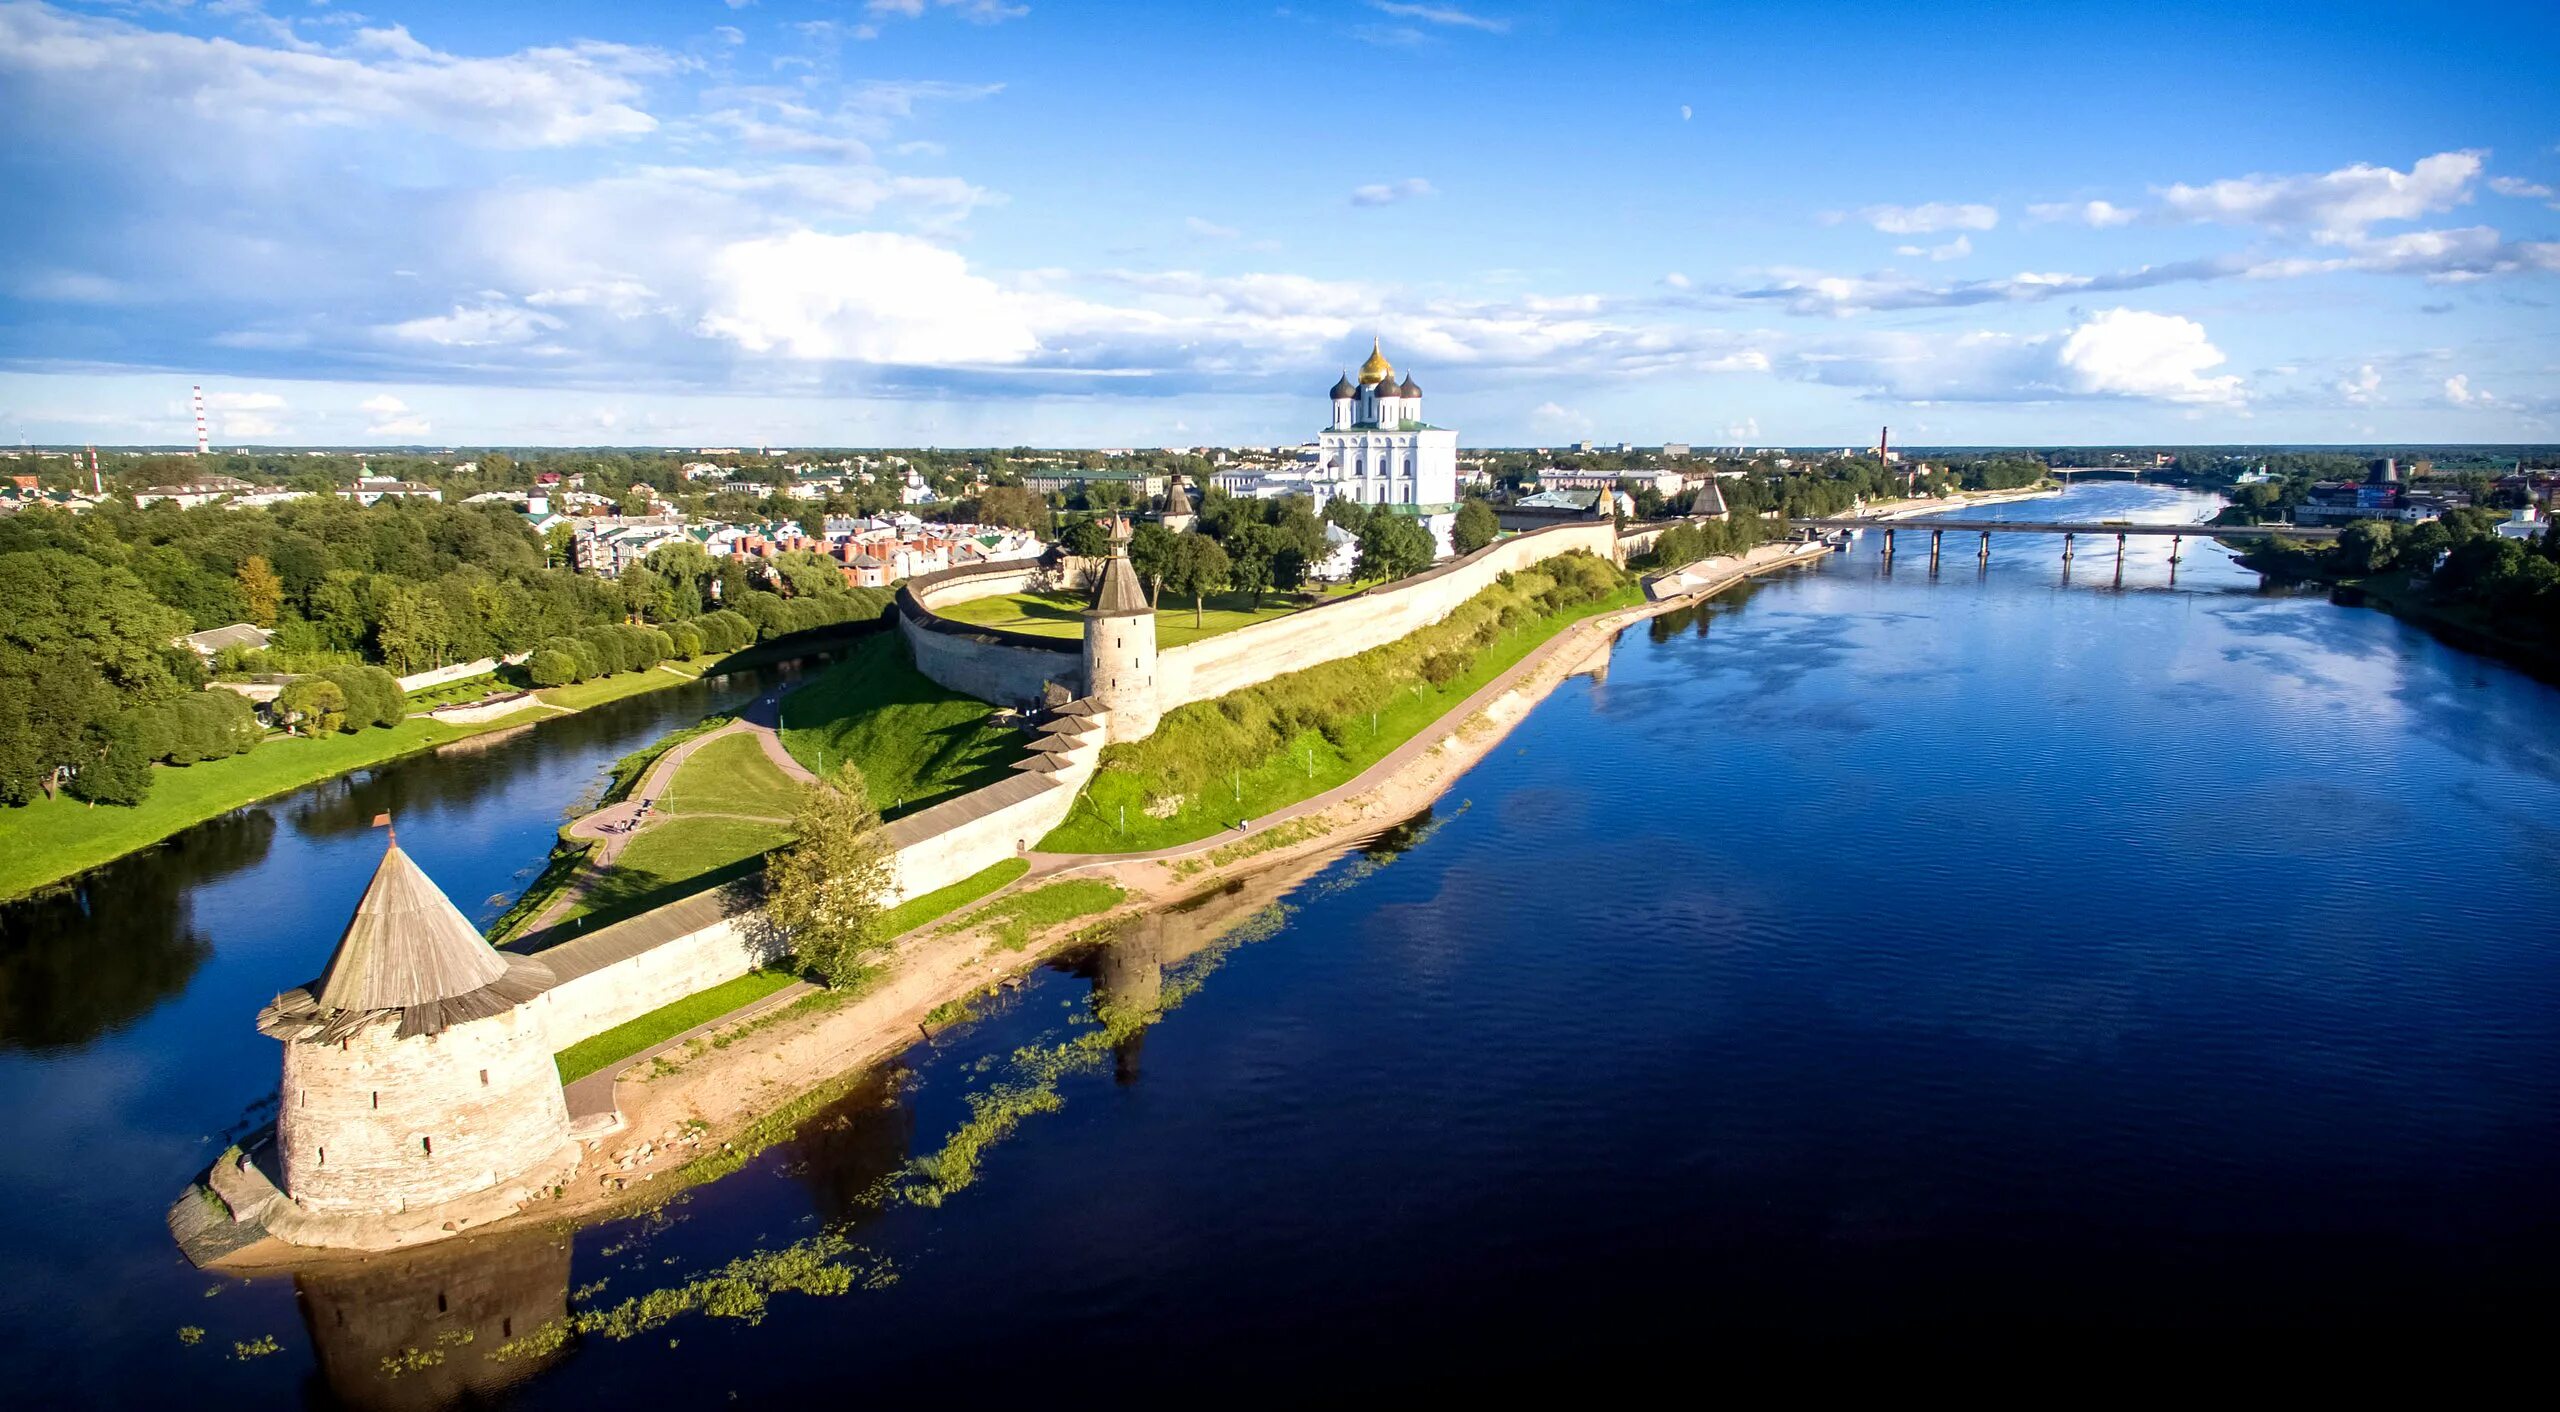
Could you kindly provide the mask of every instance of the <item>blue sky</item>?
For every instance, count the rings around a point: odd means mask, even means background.
[[[664,4],[376,4],[366,0],[0,0],[0,170],[14,214],[0,231],[0,436],[11,442],[175,442],[188,434],[187,385],[206,385],[219,444],[1162,444],[1299,442],[1324,418],[1323,389],[1378,336],[1467,445],[1633,440],[1864,445],[1882,423],[1907,443],[2560,440],[2560,6],[1405,3],[1177,4],[1059,0],[695,0]]]

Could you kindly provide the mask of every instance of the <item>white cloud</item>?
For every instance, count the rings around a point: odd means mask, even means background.
[[[733,243],[715,255],[708,277],[708,305],[698,331],[756,353],[777,352],[800,359],[939,366],[1016,363],[1039,349],[1027,302],[968,270],[961,256],[914,237],[884,233],[827,235],[802,230],[788,235]]]
[[[1693,282],[1686,274],[1675,271],[1668,273],[1662,277],[1662,283],[1674,289],[1685,290],[1692,288]]]
[[[2341,381],[2337,386],[2340,396],[2351,405],[2368,405],[2378,393],[2381,381],[2379,374],[2372,364],[2363,364],[2355,375]]]
[[[2304,230],[2327,242],[2359,238],[2374,223],[2413,220],[2469,201],[2484,164],[2481,151],[2444,152],[2419,160],[2407,172],[2360,163],[2323,174],[2276,176],[2254,175],[2195,186],[2180,184],[2158,190],[2161,212],[2167,219],[2261,225],[2286,230]]]
[[[2488,391],[2472,389],[2468,374],[2447,377],[2442,387],[2446,401],[2457,407],[2487,406],[2496,402],[2495,396]]]
[[[1003,0],[868,0],[866,12],[876,18],[918,19],[929,9],[951,11],[963,19],[975,24],[993,24],[1027,15],[1030,8],[1026,5],[1007,3]]]
[[[1679,109],[1681,119],[1685,122],[1692,120],[1693,112],[1691,105],[1683,104]]]
[[[431,432],[431,425],[426,418],[413,412],[401,398],[387,394],[380,394],[358,403],[358,410],[368,414],[367,436],[383,438],[423,438]]]
[[[1351,204],[1358,206],[1381,206],[1407,199],[1436,195],[1435,187],[1425,178],[1413,177],[1396,182],[1363,185],[1355,189],[1350,197]]]
[[[1879,232],[1898,235],[1922,235],[1954,230],[1991,230],[1998,224],[1998,210],[1990,205],[1933,202],[1914,206],[1875,205],[1864,208],[1856,214]]]
[[[1480,16],[1452,5],[1420,3],[1398,3],[1394,0],[1369,0],[1370,7],[1391,16],[1446,27],[1465,28],[1493,34],[1507,33],[1511,27],[1510,20]]]
[[[2210,372],[2227,360],[2198,323],[2182,317],[2117,308],[2098,312],[2072,328],[2033,336],[1983,331],[1952,336],[1903,333],[1873,335],[1806,349],[1793,359],[1795,373],[1815,381],[1857,388],[1902,401],[2019,402],[2124,399],[2199,406],[2240,404],[2246,399],[2240,377]]]
[[[285,434],[286,424],[276,414],[287,410],[287,400],[280,395],[268,392],[237,392],[214,390],[204,394],[212,434],[227,441],[263,440]]]
[[[1240,237],[1241,231],[1235,227],[1217,224],[1196,216],[1188,216],[1185,222],[1186,226],[1192,233],[1206,238],[1222,240],[1232,240]]]
[[[1971,254],[1973,250],[1969,237],[1959,234],[1954,240],[1932,247],[1909,245],[1896,247],[1896,253],[1908,257],[1924,257],[1934,262],[1942,262],[1960,258]]]
[[[2038,221],[2077,223],[2096,228],[2106,228],[2127,225],[2135,220],[2139,213],[2104,200],[2092,200],[2079,203],[2042,203],[2029,205],[2030,217]]]
[[[2489,179],[2488,185],[2495,194],[2517,198],[2542,200],[2553,205],[2553,209],[2560,209],[2560,191],[2548,185],[2510,176],[2497,176]]]
[[[281,395],[263,392],[236,392],[214,391],[206,394],[205,401],[209,410],[251,412],[277,411],[286,408],[287,402]]]
[[[1760,427],[1755,416],[1747,416],[1737,423],[1729,423],[1722,428],[1722,438],[1724,442],[1737,446],[1750,444],[1761,439]]]
[[[525,344],[546,332],[564,327],[562,319],[534,310],[516,307],[504,301],[504,296],[491,294],[475,305],[456,304],[450,314],[417,318],[393,324],[384,330],[396,339],[459,348],[473,348]]]
[[[435,133],[471,144],[501,148],[563,147],[626,138],[655,130],[658,121],[639,106],[642,78],[673,71],[677,61],[655,49],[584,41],[485,58],[467,58],[433,50],[397,26],[363,30],[344,48],[269,47],[140,28],[121,21],[67,13],[37,4],[0,6],[0,74],[18,74],[37,89],[34,110],[80,108],[103,89],[125,95],[113,120],[168,131],[212,126],[265,132],[359,127]]]
[[[2211,344],[2202,325],[2190,319],[2118,307],[2098,314],[2066,335],[2056,358],[2062,369],[2087,393],[2187,402],[2230,403],[2241,397],[2240,380],[2236,375],[2206,376],[2207,371],[2226,362],[2226,355]]]
[[[389,416],[404,413],[409,409],[401,398],[381,393],[358,404],[358,409],[376,416]]]

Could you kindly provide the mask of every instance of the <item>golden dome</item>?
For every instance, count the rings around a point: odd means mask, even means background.
[[[1380,383],[1392,376],[1393,370],[1381,351],[1377,340],[1373,338],[1373,350],[1360,369],[1359,381],[1364,385]]]

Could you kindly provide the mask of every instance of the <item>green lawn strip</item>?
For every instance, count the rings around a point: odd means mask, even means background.
[[[707,813],[790,817],[797,805],[800,788],[773,763],[755,734],[736,734],[705,744],[686,760],[659,799],[659,809],[669,813]]]
[[[1058,882],[1003,898],[940,928],[941,934],[950,935],[980,927],[992,927],[999,942],[1009,949],[1020,949],[1035,932],[1064,922],[1110,910],[1124,899],[1126,893],[1118,885],[1102,880],[1076,879]]]
[[[888,818],[1006,778],[1009,764],[1021,757],[1019,736],[991,724],[992,706],[935,684],[916,671],[904,635],[892,631],[865,637],[836,665],[784,699],[782,739],[787,750],[803,765],[823,777],[833,776],[841,762],[851,758],[864,774],[873,804]]]
[[[1017,593],[967,601],[935,609],[937,615],[953,620],[1038,635],[1077,640],[1082,634],[1085,597],[1068,594]],[[1212,594],[1203,601],[1199,627],[1194,625],[1194,610],[1188,600],[1163,599],[1155,616],[1158,649],[1177,647],[1296,611],[1303,604],[1268,594],[1257,610],[1249,593]]]
[[[1442,623],[1394,644],[1169,712],[1152,737],[1107,749],[1100,770],[1066,820],[1038,845],[1044,852],[1097,853],[1143,851],[1197,841],[1346,783],[1427,728],[1544,642],[1577,621],[1641,602],[1641,589],[1626,584],[1597,600],[1567,605],[1552,613],[1520,617],[1478,648],[1461,620],[1496,621],[1491,611],[1471,612],[1499,594],[1516,607],[1526,595],[1491,588]],[[1412,658],[1455,646],[1473,648],[1470,663],[1436,687],[1412,669]],[[1235,720],[1302,721],[1275,744],[1267,732],[1255,748],[1238,742]],[[1346,702],[1366,703],[1346,712]]]
[[[882,914],[878,935],[884,938],[896,937],[966,906],[1023,876],[1029,869],[1028,861],[1011,857],[957,882],[901,903]]]
[[[0,897],[12,897],[101,864],[250,803],[355,769],[513,723],[510,719],[478,725],[456,725],[425,719],[408,719],[389,729],[375,728],[318,738],[270,737],[245,754],[185,767],[155,767],[151,794],[138,806],[87,805],[64,796],[0,810]]]
[[[735,819],[674,817],[648,827],[632,839],[613,864],[591,880],[584,892],[555,921],[586,917],[592,925],[646,911],[711,887],[762,871],[764,854],[790,841],[792,834],[787,826]]]
[[[797,978],[783,971],[755,971],[679,1000],[573,1044],[555,1055],[562,1083],[568,1083],[621,1062],[682,1033],[770,995],[792,983]]]
[[[691,659],[671,661],[645,670],[620,673],[562,686],[542,689],[536,693],[538,699],[552,706],[576,710],[697,680],[708,666],[719,659],[711,654]]]
[[[407,702],[410,710],[424,710],[438,706],[476,701],[484,697],[512,689],[494,671],[407,693]]]

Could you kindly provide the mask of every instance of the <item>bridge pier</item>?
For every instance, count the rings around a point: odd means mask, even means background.
[[[2066,564],[2075,557],[2074,543],[2076,538],[2075,532],[2066,532],[2063,537],[2062,559]]]
[[[1986,530],[1981,532],[1979,559],[1986,564],[1990,557],[1991,547],[1991,533]]]
[[[2119,532],[2117,537],[2116,554],[2117,564],[2121,565],[2125,553],[2127,537],[2125,533]]]
[[[2173,535],[2172,544],[2172,553],[2168,560],[2172,567],[2182,561],[2182,535]]]
[[[1893,556],[1895,547],[1895,534],[1893,529],[1887,528],[1883,530],[1882,557],[1888,560]]]
[[[1939,567],[1943,530],[1932,530],[1930,541],[1930,567],[1933,572]]]

